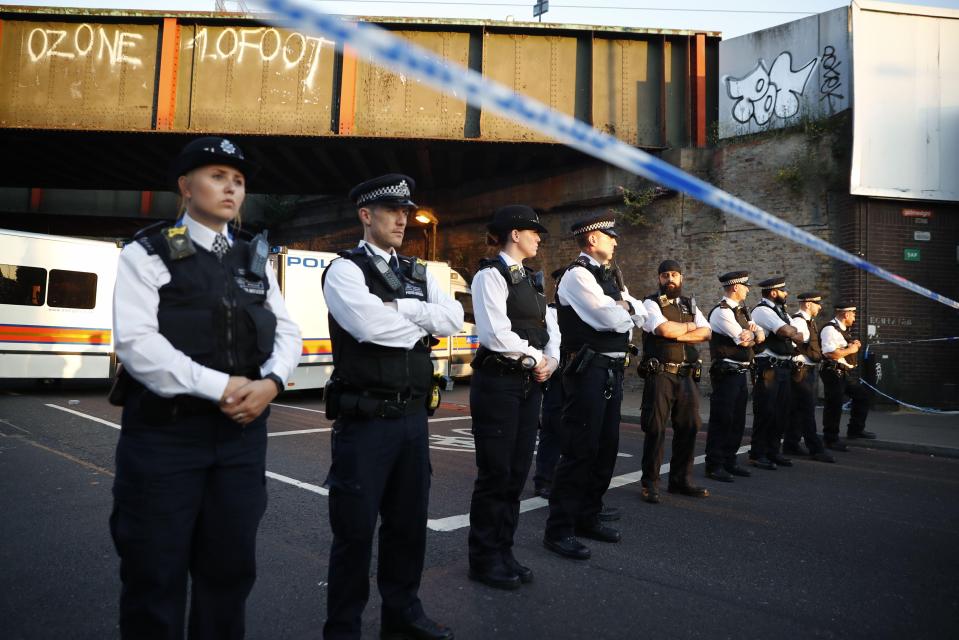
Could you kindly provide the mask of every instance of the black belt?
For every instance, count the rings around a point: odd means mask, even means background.
[[[767,356],[760,356],[755,359],[757,366],[775,368],[794,368],[794,361],[790,359],[781,358],[775,358]]]
[[[715,375],[736,375],[750,372],[754,367],[753,363],[735,363],[724,360],[720,360],[713,363],[710,368],[711,373]]]
[[[592,359],[590,364],[604,369],[624,369],[627,361],[625,357],[612,357],[597,353]]]
[[[499,375],[510,374],[523,374],[530,375],[532,369],[537,364],[532,356],[526,355],[518,359],[510,358],[480,346],[471,364],[472,367],[477,368],[495,373]],[[532,360],[532,366],[523,366],[524,359],[528,363]]]

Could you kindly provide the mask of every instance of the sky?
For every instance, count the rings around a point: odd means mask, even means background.
[[[543,17],[543,22],[650,28],[681,29],[722,32],[725,39],[756,31],[849,4],[847,0],[550,0],[550,9]],[[319,7],[327,12],[345,15],[468,18],[499,20],[534,21],[532,10],[533,0],[409,0],[405,2],[393,0],[312,0]],[[20,5],[107,8],[127,8],[182,11],[212,11],[215,5],[214,0],[64,0],[60,2],[25,0],[14,0],[8,4]],[[924,5],[959,9],[959,0],[900,0],[899,4]],[[255,12],[256,0],[246,0],[246,4]],[[237,2],[226,0],[227,8],[237,7]]]

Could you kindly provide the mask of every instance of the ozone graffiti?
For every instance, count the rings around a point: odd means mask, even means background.
[[[201,27],[187,46],[195,48],[198,61],[234,60],[237,64],[241,64],[246,56],[251,56],[261,64],[279,62],[286,72],[296,67],[306,60],[307,70],[303,83],[309,88],[313,88],[317,71],[320,65],[320,56],[324,46],[333,46],[333,42],[325,39],[308,36],[298,32],[292,32],[284,37],[276,28],[239,28],[227,27],[216,33],[209,32],[207,27]]]
[[[751,118],[760,126],[767,124],[774,115],[784,119],[794,116],[798,113],[800,106],[799,98],[802,94],[819,58],[815,57],[798,70],[792,70],[792,55],[788,52],[782,52],[775,60],[771,68],[767,71],[764,60],[760,60],[755,68],[748,74],[741,78],[726,77],[727,94],[736,101],[732,109],[732,117],[740,123],[748,123]]]
[[[111,65],[127,64],[134,66],[142,65],[142,59],[128,54],[128,50],[134,48],[143,38],[143,34],[115,29],[110,34],[104,26],[94,27],[86,23],[77,26],[71,35],[68,30],[52,29],[37,27],[30,31],[26,40],[27,55],[32,63],[45,59],[60,58],[72,60],[85,57],[92,54],[96,47],[96,60],[103,60],[105,54]]]

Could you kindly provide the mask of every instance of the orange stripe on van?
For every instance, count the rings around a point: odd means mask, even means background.
[[[93,329],[32,326],[0,325],[0,342],[28,343],[109,345],[112,340],[112,331],[108,329]]]
[[[328,355],[332,354],[332,344],[330,339],[303,339],[302,355]]]

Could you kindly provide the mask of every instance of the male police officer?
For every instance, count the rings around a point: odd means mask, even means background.
[[[323,290],[328,307],[335,371],[326,392],[327,415],[335,419],[332,440],[333,459],[327,482],[330,488],[330,520],[334,536],[329,565],[328,617],[323,631],[326,638],[360,638],[362,612],[368,599],[370,558],[377,514],[380,513],[378,584],[382,599],[382,637],[445,639],[454,637],[451,631],[427,618],[417,594],[424,562],[428,497],[430,481],[426,403],[431,394],[432,366],[430,358],[431,335],[451,336],[463,326],[463,307],[441,291],[423,261],[399,255],[409,213],[416,208],[411,199],[415,181],[405,175],[391,174],[364,182],[349,192],[364,228],[364,240],[332,262],[324,274]]]
[[[642,465],[642,499],[650,503],[659,503],[658,483],[667,423],[672,420],[673,436],[668,491],[694,497],[707,497],[709,491],[690,482],[696,435],[701,426],[698,382],[700,375],[700,362],[697,349],[692,345],[709,340],[711,333],[708,323],[691,298],[682,296],[683,277],[680,264],[674,260],[664,260],[658,268],[659,293],[647,296],[644,300],[647,317],[643,335],[643,358],[639,370],[645,378],[642,404],[641,425],[645,435]]]
[[[749,288],[747,271],[735,271],[718,276],[724,291],[724,298],[707,314],[712,333],[710,341],[712,395],[710,401],[710,412],[706,448],[706,477],[723,482],[733,482],[733,476],[750,477],[750,472],[737,464],[736,456],[744,434],[746,405],[748,397],[747,374],[753,366],[753,346],[766,338],[763,330],[752,321],[744,304]]]
[[[801,334],[802,342],[797,344],[798,356],[795,362],[796,369],[793,375],[791,402],[790,421],[783,443],[783,452],[796,455],[809,455],[813,460],[832,463],[836,460],[825,451],[817,432],[815,409],[817,382],[816,369],[822,358],[822,352],[818,327],[815,319],[821,309],[821,294],[817,292],[808,292],[798,295],[799,311],[792,315],[791,323]],[[808,449],[803,449],[799,442],[801,436],[804,440]]]
[[[575,223],[571,229],[582,252],[561,277],[557,294],[564,385],[563,436],[562,455],[556,468],[550,499],[550,510],[543,542],[546,548],[562,556],[577,559],[589,559],[591,550],[577,540],[576,535],[606,542],[618,542],[620,533],[601,522],[602,500],[612,478],[618,451],[619,429],[623,374],[630,333],[633,326],[642,327],[645,321],[645,310],[639,301],[631,298],[610,266],[617,243],[613,216],[603,215]]]
[[[780,453],[781,439],[789,421],[790,395],[792,382],[793,358],[798,354],[794,343],[801,341],[801,335],[791,324],[784,307],[787,294],[784,277],[773,277],[758,283],[762,289],[762,300],[752,311],[752,319],[766,334],[764,350],[756,356],[755,382],[753,392],[753,409],[754,419],[749,458],[753,465],[761,469],[774,470],[779,466],[792,466],[792,462]]]
[[[840,451],[848,451],[847,446],[838,438],[844,396],[849,396],[852,401],[851,417],[847,426],[847,438],[875,439],[876,435],[872,432],[864,430],[869,408],[869,392],[860,385],[856,370],[861,344],[859,340],[850,340],[849,330],[856,320],[856,306],[850,302],[839,302],[835,308],[835,317],[821,329],[821,339],[824,362],[820,374],[823,381],[825,398],[823,417],[823,438],[827,448]]]

